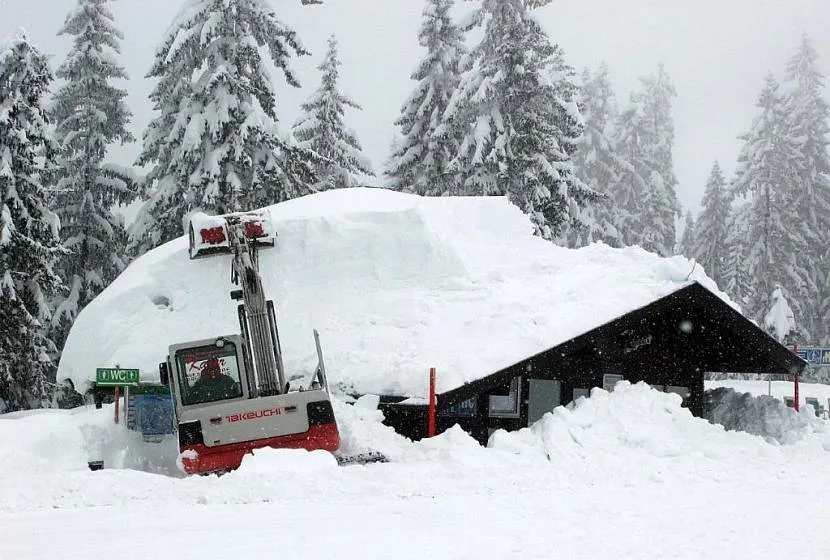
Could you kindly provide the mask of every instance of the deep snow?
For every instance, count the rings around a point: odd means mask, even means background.
[[[699,266],[683,257],[662,258],[638,248],[614,249],[599,243],[576,251],[560,247],[533,236],[529,219],[503,197],[427,198],[370,188],[332,190],[268,207],[278,235],[276,247],[259,252],[266,290],[277,306],[281,340],[288,374],[307,375],[317,364],[311,329],[320,330],[329,378],[336,390],[421,397],[427,396],[429,367],[437,367],[439,393],[454,388],[554,346],[697,281],[729,302]],[[229,255],[189,260],[185,236],[159,247],[138,259],[79,315],[65,345],[57,378],[69,378],[83,392],[96,367],[140,368],[145,379],[157,379],[157,366],[170,344],[238,332],[235,305],[229,298]]]
[[[109,553],[128,558],[209,558],[278,556],[284,558],[474,558],[728,558],[824,558],[830,547],[824,489],[830,449],[828,423],[803,415],[803,429],[785,446],[692,417],[675,394],[652,391],[647,385],[621,382],[611,394],[599,388],[570,407],[559,407],[531,427],[514,433],[496,432],[485,449],[456,427],[430,440],[410,443],[380,424],[378,413],[365,404],[336,406],[347,447],[356,441],[389,454],[392,463],[341,467],[325,452],[264,450],[246,459],[239,470],[224,476],[178,478],[115,467],[128,465],[137,442],[113,423],[110,407],[0,416],[0,437],[6,457],[0,464],[0,536],[4,558],[82,558]],[[103,440],[109,468],[96,472],[87,471],[85,461]],[[790,409],[778,409],[781,419],[796,416]]]
[[[262,450],[246,458],[240,469],[224,476],[183,477],[176,467],[176,440],[149,443],[112,422],[112,407],[0,415],[0,556],[14,558],[86,558],[109,554],[130,558],[449,558],[770,558],[825,558],[830,547],[824,489],[830,454],[830,424],[814,417],[809,409],[797,415],[777,400],[752,398],[721,390],[713,394],[712,410],[723,422],[760,435],[731,431],[690,415],[676,395],[621,381],[611,394],[599,388],[567,407],[559,407],[528,428],[512,433],[496,432],[485,449],[456,427],[434,438],[412,443],[383,425],[371,394],[352,404],[333,399],[345,455],[370,450],[385,453],[390,463],[338,467],[326,452]],[[573,336],[695,281],[715,290],[703,271],[684,258],[662,259],[635,248],[618,250],[599,245],[572,252],[533,237],[526,217],[502,199],[426,199],[382,191],[359,189],[325,193],[270,208],[279,236],[277,248],[261,252],[266,286],[276,301],[289,372],[313,366],[312,326],[321,330],[330,378],[341,389],[425,394],[427,367],[438,368],[441,391]],[[169,343],[236,332],[234,304],[227,298],[229,257],[189,261],[183,237],[143,256],[81,314],[67,344],[59,372],[82,389],[97,365],[139,366],[151,378]],[[88,460],[105,460],[104,471],[88,471]]]

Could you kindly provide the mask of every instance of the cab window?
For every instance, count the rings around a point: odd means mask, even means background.
[[[243,396],[236,350],[236,346],[232,343],[226,341],[222,348],[212,345],[203,347],[191,348],[177,352],[181,400],[183,405],[191,405],[239,398]]]

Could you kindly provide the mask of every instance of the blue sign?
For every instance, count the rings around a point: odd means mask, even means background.
[[[477,407],[477,395],[467,400],[457,403],[446,409],[439,412],[437,416],[448,417],[473,417],[476,415]]]
[[[830,366],[830,347],[797,347],[797,355],[806,361],[811,365],[820,366]]]

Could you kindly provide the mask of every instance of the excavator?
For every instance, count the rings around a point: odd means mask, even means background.
[[[276,244],[276,234],[266,214],[253,212],[210,216],[199,212],[190,217],[188,229],[190,259],[228,253],[232,256],[231,281],[238,287],[230,292],[231,299],[239,302],[237,309],[240,332],[170,345],[166,360],[159,364],[160,382],[170,388],[178,436],[180,467],[188,474],[224,473],[239,468],[245,455],[263,447],[324,450],[334,453],[340,464],[384,461],[382,455],[370,454],[360,457],[343,457],[336,454],[340,444],[340,436],[332,405],[320,341],[319,332],[313,330],[318,362],[314,375],[299,383],[295,375],[287,382],[273,301],[266,298],[259,268],[258,249]]]

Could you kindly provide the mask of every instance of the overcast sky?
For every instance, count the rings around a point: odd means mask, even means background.
[[[716,158],[730,176],[741,144],[736,137],[747,130],[755,113],[754,104],[767,71],[780,77],[787,59],[794,53],[803,32],[815,41],[823,74],[830,75],[830,0],[555,0],[537,13],[553,39],[563,47],[569,62],[579,70],[606,61],[621,105],[625,103],[639,76],[650,73],[663,61],[679,92],[674,109],[676,136],[674,151],[679,196],[684,207],[698,213],[704,183]],[[382,168],[394,130],[392,123],[413,86],[408,77],[423,54],[416,39],[423,2],[419,0],[326,0],[326,5],[301,7],[299,0],[270,0],[284,21],[295,27],[313,55],[293,63],[304,87],[295,91],[278,79],[278,105],[283,127],[288,127],[296,118],[299,104],[318,84],[316,67],[323,55],[328,34],[335,33],[341,44],[343,89],[365,107],[363,112],[347,112],[347,123],[355,128],[377,171]],[[136,138],[153,114],[147,95],[153,85],[143,77],[151,66],[153,52],[183,2],[175,0],[118,0],[112,3],[117,25],[125,34],[121,59],[132,79],[126,84],[134,117],[133,128]],[[70,41],[55,36],[68,12],[77,0],[0,0],[0,37],[5,38],[21,27],[40,48],[54,55],[53,66],[62,60]],[[122,163],[131,163],[140,147],[136,144],[115,150],[114,157]],[[460,2],[462,10],[474,2]]]

